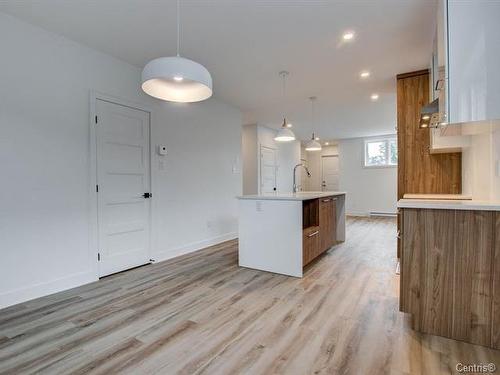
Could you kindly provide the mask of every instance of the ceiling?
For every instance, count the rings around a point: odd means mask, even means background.
[[[425,68],[430,58],[433,30],[429,20],[434,18],[435,0],[199,0],[181,0],[181,54],[205,65],[213,75],[215,97],[242,109],[245,124],[257,122],[277,128],[282,120],[282,92],[279,71],[287,69],[290,73],[287,85],[287,117],[300,139],[307,139],[311,131],[311,108],[308,96],[318,96],[315,106],[316,133],[324,139],[334,139],[393,133],[396,122],[396,99],[395,74]],[[176,0],[22,0],[0,0],[0,10],[39,26],[114,56],[141,68],[152,58],[176,54]],[[345,30],[355,30],[355,40],[347,44],[341,40]],[[362,69],[371,70],[371,78],[362,81],[357,77]],[[376,103],[369,100],[372,92],[379,92],[380,98]]]

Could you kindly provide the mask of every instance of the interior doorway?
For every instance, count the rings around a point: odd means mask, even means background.
[[[97,196],[97,233],[99,276],[104,276],[148,263],[150,258],[151,192],[150,149],[150,113],[139,109],[96,98],[95,109],[96,190]]]
[[[322,191],[339,191],[339,159],[338,155],[329,155],[327,156],[321,156],[321,170],[322,180],[321,187]]]
[[[260,194],[263,194],[276,192],[277,188],[277,156],[276,149],[260,145]]]

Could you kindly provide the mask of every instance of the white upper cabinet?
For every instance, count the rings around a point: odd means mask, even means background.
[[[447,51],[445,66],[445,96],[447,117],[441,118],[443,122],[456,123],[500,119],[500,0],[441,0],[438,15],[438,45],[439,66],[442,67],[443,61],[439,50],[444,47]]]

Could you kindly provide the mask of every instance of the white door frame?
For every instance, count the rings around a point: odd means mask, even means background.
[[[258,170],[259,174],[258,189],[258,194],[262,194],[262,188],[261,184],[262,180],[262,148],[267,148],[265,149],[273,150],[275,154],[275,185],[276,191],[277,193],[278,177],[278,167],[277,152],[277,148],[268,146],[263,144],[259,143],[258,158]]]
[[[94,271],[97,279],[100,279],[98,256],[99,251],[98,230],[98,198],[96,189],[97,183],[97,153],[96,124],[95,120],[97,115],[96,106],[97,100],[100,100],[142,111],[149,113],[149,148],[150,180],[151,192],[155,191],[154,186],[152,156],[154,151],[151,144],[152,134],[153,112],[149,106],[116,97],[93,90],[90,90],[90,103],[89,132],[90,136],[89,143],[89,179],[90,183],[89,190],[89,254],[90,264],[94,264]],[[149,236],[150,238],[148,250],[148,255],[151,259],[151,250],[153,246],[153,233],[155,233],[153,226],[153,204],[150,204],[149,227]]]
[[[324,172],[323,167],[323,158],[337,157],[338,162],[340,163],[339,154],[329,154],[327,155],[321,155],[320,159],[321,167],[321,190],[323,191]],[[339,188],[340,190],[340,164],[339,165],[339,170],[338,168],[339,176],[338,180]]]

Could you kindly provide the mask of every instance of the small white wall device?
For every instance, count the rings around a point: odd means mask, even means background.
[[[164,145],[158,145],[158,154],[161,156],[166,156],[167,154],[167,147]]]

